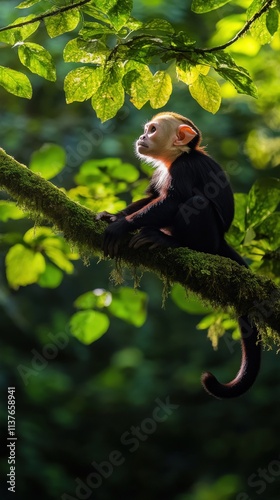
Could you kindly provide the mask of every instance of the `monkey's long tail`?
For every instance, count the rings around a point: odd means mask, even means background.
[[[261,340],[258,341],[258,332],[255,324],[251,325],[248,316],[243,316],[238,319],[241,332],[241,338],[242,356],[241,365],[237,375],[232,381],[226,384],[221,384],[211,372],[202,373],[201,381],[206,391],[213,396],[221,399],[237,397],[245,393],[253,384],[259,372],[261,360]],[[224,241],[218,253],[223,256],[230,258],[241,265],[248,266],[245,262],[237,252],[236,252]]]

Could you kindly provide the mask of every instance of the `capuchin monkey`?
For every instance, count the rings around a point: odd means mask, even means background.
[[[105,231],[103,245],[104,255],[113,258],[118,256],[123,236],[129,232],[139,230],[130,241],[130,247],[137,249],[144,245],[151,249],[158,247],[186,247],[198,251],[227,257],[242,266],[248,266],[237,252],[226,243],[224,236],[231,224],[234,216],[234,198],[228,178],[222,169],[204,150],[200,145],[202,137],[200,131],[191,120],[172,112],[164,112],[156,115],[144,126],[144,132],[135,143],[137,157],[152,164],[155,170],[147,191],[147,196],[133,203],[115,215],[106,212],[98,213],[97,220],[106,220],[109,224]],[[215,376],[208,372],[202,375],[202,384],[208,393],[218,398],[230,398],[240,396],[250,388],[256,379],[260,367],[261,349],[261,342],[258,342],[258,333],[255,325],[251,325],[247,316],[243,316],[238,319],[241,332],[242,358],[241,366],[237,375],[232,381],[226,384],[219,383]]]

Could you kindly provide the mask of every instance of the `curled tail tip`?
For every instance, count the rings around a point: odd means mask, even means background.
[[[219,388],[221,385],[216,378],[211,372],[203,372],[201,378],[201,382],[204,388],[208,394],[218,399],[221,399],[221,396],[219,394]]]

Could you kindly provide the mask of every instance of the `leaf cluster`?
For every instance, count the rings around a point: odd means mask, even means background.
[[[26,40],[34,35],[43,21],[48,34],[52,38],[74,30],[79,32],[66,45],[63,52],[64,62],[78,65],[65,76],[64,87],[67,102],[90,100],[97,115],[102,121],[114,117],[123,104],[127,93],[133,105],[138,109],[148,102],[154,110],[163,107],[169,100],[173,85],[170,68],[175,65],[177,79],[188,86],[191,95],[203,108],[212,113],[217,113],[221,103],[221,89],[219,83],[219,77],[231,83],[238,92],[256,97],[257,91],[247,70],[236,63],[234,59],[224,50],[249,31],[262,44],[270,42],[279,25],[279,2],[274,0],[253,0],[247,11],[248,20],[237,35],[222,46],[207,48],[199,48],[194,40],[185,32],[179,31],[166,19],[153,19],[147,22],[140,21],[132,17],[133,0],[82,0],[74,2],[67,0],[64,6],[59,8],[49,4],[46,0],[31,0],[20,3],[19,9],[40,8],[44,12],[38,15],[34,13],[17,19],[10,25],[0,30],[0,41],[17,49],[20,62],[32,72],[50,81],[56,81],[56,69],[52,55],[44,46]],[[8,91],[20,97],[32,98],[32,87],[29,78],[24,73],[0,66],[0,84]],[[193,0],[192,9],[196,14],[204,14],[225,4],[226,0]],[[162,69],[152,72],[153,64],[161,65]]]

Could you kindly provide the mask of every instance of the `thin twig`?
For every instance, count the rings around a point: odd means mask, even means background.
[[[260,10],[256,13],[247,21],[243,27],[232,39],[225,43],[221,45],[215,47],[202,49],[197,49],[195,50],[201,53],[209,53],[225,49],[237,41],[243,35],[247,32],[254,22],[264,14],[270,7],[274,0],[268,0]]]
[[[70,5],[59,8],[59,9],[48,12],[35,17],[27,21],[25,21],[15,24],[0,28],[0,32],[7,31],[16,28],[20,28],[26,25],[35,23],[35,22],[44,20],[45,18],[54,16],[61,13],[68,11],[86,4],[90,2],[92,0],[81,0],[81,1],[75,4]]]

